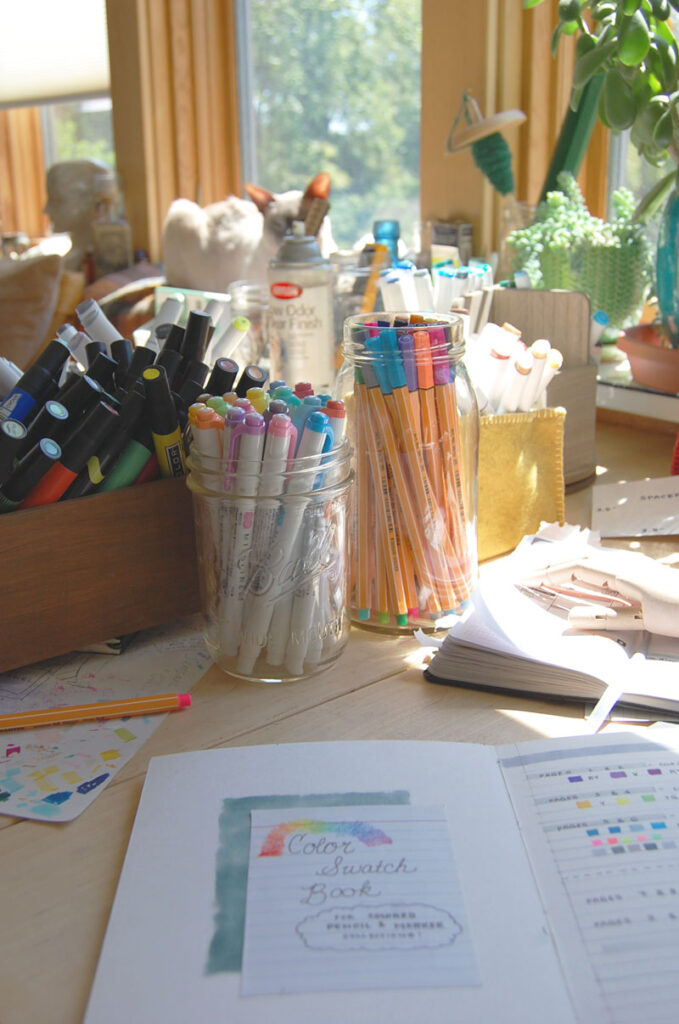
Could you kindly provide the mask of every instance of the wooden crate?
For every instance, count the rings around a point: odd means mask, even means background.
[[[172,620],[197,611],[200,605],[191,497],[184,478],[154,482],[105,494],[90,496],[0,516],[0,559],[3,581],[0,591],[0,672],[70,651],[76,648]]]

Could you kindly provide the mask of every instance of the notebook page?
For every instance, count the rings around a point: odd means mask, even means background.
[[[552,740],[498,748],[500,763],[524,838],[553,935],[579,1016],[583,1020],[605,1020],[615,1024],[637,1024],[640,1019],[653,1020],[655,1024],[676,1024],[679,1002],[679,743],[677,730],[665,729],[655,743],[624,732],[590,739]],[[592,1009],[599,1001],[604,1009],[595,1016]]]
[[[241,992],[245,995],[293,992],[476,986],[481,984],[443,807],[385,806],[256,810],[251,812],[251,838]]]

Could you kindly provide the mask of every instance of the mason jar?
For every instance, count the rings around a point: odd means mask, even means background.
[[[349,610],[355,624],[395,632],[412,632],[413,628],[433,629],[444,616],[463,610],[477,579],[476,521],[479,421],[477,401],[465,367],[462,321],[458,316],[403,313],[354,315],[345,321],[343,335],[343,363],[335,391],[347,407],[347,433],[354,447],[356,488],[351,532]]]
[[[266,477],[262,461],[239,459],[225,466],[223,460],[203,455],[194,444],[187,459],[187,484],[192,492],[205,642],[215,662],[227,673],[246,680],[277,683],[302,679],[328,668],[341,654],[348,640],[349,620],[346,604],[348,576],[348,512],[353,480],[351,446],[347,438],[325,455],[296,457],[285,471]]]

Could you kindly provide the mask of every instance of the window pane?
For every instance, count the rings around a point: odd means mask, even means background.
[[[43,124],[46,167],[56,162],[77,159],[96,159],[115,170],[115,153],[114,149],[111,100],[108,96],[65,103],[46,104],[43,108]]]
[[[247,155],[244,177],[274,192],[303,188],[315,173],[326,170],[331,176],[331,219],[334,238],[340,247],[351,247],[361,236],[371,232],[375,218],[399,219],[402,237],[410,246],[419,217],[419,162],[421,22],[421,0],[296,0],[252,0],[241,7],[241,94],[250,99],[241,119],[245,135],[243,150]]]

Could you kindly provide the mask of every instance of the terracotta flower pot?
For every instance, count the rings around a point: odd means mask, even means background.
[[[627,355],[634,380],[646,387],[673,394],[679,393],[679,349],[671,348],[662,327],[655,324],[644,324],[625,329],[619,336],[617,346]]]

